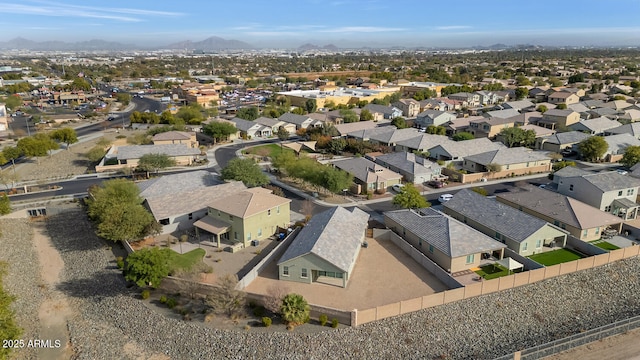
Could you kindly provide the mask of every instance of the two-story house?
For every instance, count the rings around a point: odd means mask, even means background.
[[[552,109],[544,112],[542,119],[538,120],[537,125],[545,127],[552,129],[561,128],[567,128],[571,125],[580,122],[580,116],[578,112],[572,110],[566,109]]]
[[[441,126],[455,119],[456,115],[448,112],[436,110],[426,110],[421,113],[417,115],[415,122],[416,126],[423,128],[433,125],[434,126]]]
[[[377,121],[385,119],[391,119],[402,116],[402,110],[392,106],[388,106],[376,104],[367,104],[363,109],[367,110],[374,116],[374,120]]]
[[[447,96],[449,99],[463,102],[463,106],[472,107],[476,107],[481,105],[480,99],[480,95],[476,93],[473,93],[461,92],[459,93],[451,94]]]
[[[392,105],[397,108],[401,110],[404,117],[412,118],[417,116],[420,112],[420,102],[413,99],[401,99],[398,101],[393,103]]]
[[[557,184],[557,189],[559,193],[566,195],[581,201],[599,209],[617,216],[625,220],[629,220],[636,219],[639,205],[636,202],[640,185],[640,180],[633,177],[621,174],[615,171],[610,171],[595,173],[572,167],[566,167],[554,173],[554,178],[553,182]]]
[[[548,102],[554,104],[563,104],[568,105],[580,102],[579,96],[573,93],[563,91],[559,91],[548,95]]]

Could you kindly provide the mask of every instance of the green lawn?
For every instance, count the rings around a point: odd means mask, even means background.
[[[494,279],[500,277],[510,275],[507,269],[499,265],[495,264],[490,264],[484,266],[480,268],[480,270],[475,271],[478,275],[482,277],[486,280]],[[513,272],[519,272],[519,270]]]
[[[527,257],[541,264],[546,266],[550,266],[558,264],[572,261],[577,260],[584,257],[580,254],[568,249],[560,249],[558,250],[552,251],[529,256]]]
[[[171,251],[171,269],[188,269],[197,263],[201,262],[206,253],[205,249],[198,248],[184,254],[180,254],[174,251]]]
[[[609,251],[615,250],[619,249],[619,247],[615,245],[605,241],[600,242],[592,244],[604,250]]]
[[[266,144],[260,146],[252,147],[246,150],[245,149],[245,154],[251,154],[255,155],[268,156],[272,157],[279,154],[283,151],[288,151],[293,152],[293,150],[285,147],[282,147],[278,144]]]

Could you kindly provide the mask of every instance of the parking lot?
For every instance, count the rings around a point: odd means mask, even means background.
[[[275,286],[286,287],[288,291],[303,295],[309,303],[343,310],[364,309],[427,295],[446,290],[446,286],[399,248],[388,240],[379,240],[367,238],[368,248],[362,248],[353,271],[346,288],[319,283],[307,284],[278,280],[277,259],[268,265],[264,272],[245,289],[246,293],[267,294],[268,289]]]

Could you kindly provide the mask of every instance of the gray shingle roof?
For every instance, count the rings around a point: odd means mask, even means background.
[[[192,135],[195,136],[195,133],[184,132],[180,131],[169,131],[167,132],[159,133],[153,136],[152,139],[154,141],[180,140],[190,140]]]
[[[439,164],[429,161],[429,160],[411,153],[405,152],[396,152],[382,155],[376,157],[376,162],[389,166],[393,166],[407,173],[416,175],[427,174],[432,174],[436,170],[440,168]]]
[[[396,111],[399,109],[389,106],[388,106],[377,104],[370,104],[372,103],[365,105],[364,109],[366,109],[373,113],[379,113],[387,115],[390,115],[394,113],[394,111]]]
[[[359,157],[342,160],[333,162],[334,166],[353,175],[357,179],[367,184],[396,179],[401,179],[402,175],[388,169],[367,159]]]
[[[463,158],[472,155],[495,150],[506,147],[501,143],[497,142],[493,142],[487,138],[478,138],[469,140],[456,142],[457,141],[450,140],[435,147],[439,146],[454,158]]]
[[[434,147],[451,141],[447,136],[421,133],[420,135],[404,140],[396,142],[396,145],[404,146],[410,149],[423,150],[429,149]]]
[[[137,185],[140,190],[140,196],[144,198],[188,191],[199,188],[211,186],[223,183],[216,175],[208,171],[202,170],[180,173],[176,174],[166,175],[137,183]]]
[[[547,225],[545,221],[511,207],[498,202],[494,199],[490,199],[467,189],[463,189],[454,195],[452,199],[443,204],[446,213],[448,208],[476,222],[517,242],[521,242],[525,240],[534,233]]]
[[[604,192],[627,189],[640,186],[640,180],[629,176],[623,175],[615,171],[608,171],[606,172],[592,173],[577,175],[580,176],[600,190]]]
[[[503,109],[505,110],[501,110],[489,111],[485,113],[485,116],[489,117],[500,118],[508,118],[513,117],[519,115],[519,111],[516,109]]]
[[[409,210],[409,209],[385,212],[384,217],[388,218],[423,240],[432,245],[444,254],[453,258],[505,248],[506,246],[448,216],[430,208],[415,210]]]
[[[421,134],[418,129],[412,128],[406,128],[404,129],[397,129],[391,132],[385,132],[377,134],[372,134],[369,138],[370,140],[374,140],[384,144],[394,144],[400,141],[412,138],[417,136]]]
[[[234,117],[234,118],[230,120],[233,122],[238,130],[245,131],[245,132],[254,127],[257,129],[263,128],[264,126],[256,122]]]
[[[624,133],[622,134],[612,135],[603,137],[608,145],[607,154],[623,154],[627,147],[632,146],[640,146],[640,140],[629,134]]]
[[[278,119],[285,122],[294,124],[299,125],[301,125],[310,118],[306,116],[290,113],[283,113]]]
[[[591,136],[582,132],[576,131],[557,133],[553,135],[548,138],[547,142],[560,145],[564,144],[568,144],[577,143]]]
[[[312,253],[346,272],[351,268],[356,259],[355,255],[359,250],[367,228],[369,216],[366,212],[354,207],[351,211],[341,207],[334,207],[312,217],[308,224],[302,229],[280,259],[278,265],[307,254]]]
[[[253,121],[256,123],[260,124],[264,126],[273,127],[279,124],[281,120],[265,117],[260,117]]]
[[[640,122],[633,122],[635,123],[626,124],[609,130],[607,133],[618,134],[626,133],[631,135],[635,137],[639,137],[640,135]]]
[[[587,131],[595,132],[596,134],[601,133],[607,130],[616,128],[622,125],[617,121],[604,117],[595,118],[586,120],[580,120],[578,123],[572,124],[568,127],[580,131],[588,130]]]
[[[522,163],[546,160],[550,160],[546,153],[533,151],[527,148],[521,147],[516,147],[514,148],[502,148],[495,150],[465,157],[465,159],[482,165],[495,164],[501,165],[518,164]]]
[[[163,144],[159,145],[139,145],[121,146],[117,148],[117,158],[123,160],[134,159],[138,159],[147,154],[165,154],[170,157],[179,156],[193,156],[200,155],[200,150],[196,148],[191,148],[185,144]]]

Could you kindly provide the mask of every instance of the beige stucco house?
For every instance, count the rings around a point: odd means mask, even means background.
[[[152,139],[154,145],[177,144],[184,144],[192,148],[198,148],[199,146],[198,142],[196,139],[196,132],[170,131],[167,132],[159,133],[153,136]]]
[[[472,155],[465,157],[462,165],[464,170],[471,172],[503,171],[510,170],[531,169],[532,172],[546,172],[551,170],[551,160],[545,153],[539,152],[523,147],[508,148],[504,147],[491,151]]]
[[[560,92],[555,92],[549,95],[548,96],[548,102],[554,104],[564,104],[568,105],[577,103],[581,100],[579,96],[571,92],[559,91]]]

